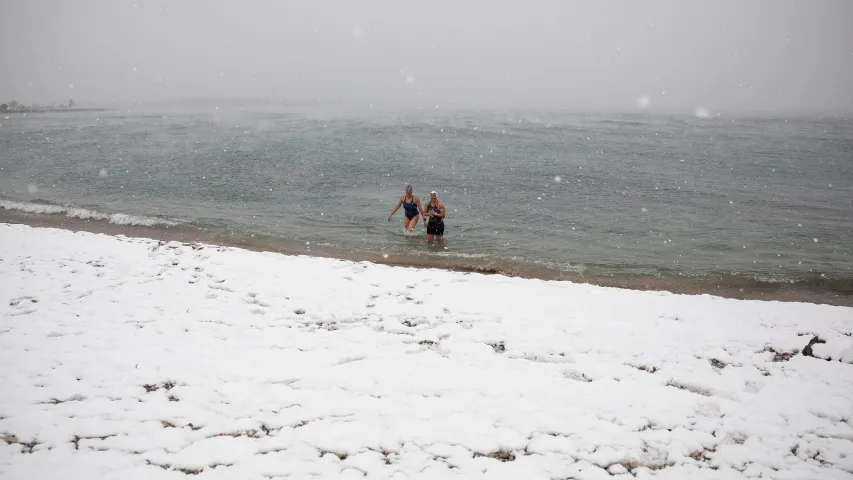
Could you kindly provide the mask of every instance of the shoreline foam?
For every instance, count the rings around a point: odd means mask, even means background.
[[[102,220],[111,224],[122,225],[135,225],[152,227],[159,226],[177,226],[179,222],[163,218],[127,214],[123,213],[106,213],[79,207],[42,203],[33,203],[8,200],[0,200],[0,208],[9,211],[14,211],[26,213],[54,215],[63,215],[70,218],[76,218],[86,220]]]
[[[321,245],[306,245],[301,242],[261,235],[241,236],[212,231],[159,218],[150,218],[151,222],[114,222],[112,217],[124,214],[75,214],[64,207],[47,205],[37,211],[4,208],[0,202],[0,223],[18,223],[38,227],[47,227],[167,241],[196,242],[238,247],[261,252],[265,251],[294,255],[301,255],[357,261],[366,261],[386,265],[419,268],[434,268],[452,271],[507,275],[512,277],[533,278],[544,280],[562,280],[593,285],[643,291],[666,291],[678,294],[706,294],[735,299],[799,302],[845,306],[853,306],[853,285],[843,281],[817,278],[809,282],[770,282],[749,276],[735,277],[685,277],[593,275],[582,271],[556,271],[544,268],[536,269],[496,263],[485,258],[430,255],[385,254],[381,252],[357,252]]]

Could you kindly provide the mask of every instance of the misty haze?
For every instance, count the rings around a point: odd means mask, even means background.
[[[0,33],[0,62],[5,65],[1,91],[7,98],[30,103],[64,102],[71,98],[102,106],[184,99],[259,98],[350,103],[355,106],[522,108],[531,107],[631,111],[641,109],[690,112],[699,107],[722,112],[793,112],[825,114],[851,111],[853,76],[853,5],[844,1],[808,2],[616,2],[436,2],[403,4],[399,2],[253,2],[249,5],[220,1],[164,2],[53,1],[5,2],[0,7],[6,24]]]
[[[342,2],[257,1],[0,1],[0,452],[1,478],[170,478],[540,478],[853,479],[853,387],[853,27],[852,1]]]

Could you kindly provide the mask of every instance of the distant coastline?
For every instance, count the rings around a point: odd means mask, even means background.
[[[55,108],[53,109],[18,109],[12,110],[0,111],[0,113],[5,114],[38,113],[69,112],[96,112],[105,111],[105,108]]]

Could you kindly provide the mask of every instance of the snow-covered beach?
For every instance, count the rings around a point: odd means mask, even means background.
[[[266,253],[203,244],[171,242],[0,223],[2,316],[0,323],[0,477],[5,478],[248,478],[620,478],[853,478],[853,308],[805,303],[731,300],[712,296],[633,291],[581,284]]]

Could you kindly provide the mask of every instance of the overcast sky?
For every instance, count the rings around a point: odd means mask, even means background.
[[[0,0],[0,99],[28,102],[116,102],[172,100],[186,98],[263,97],[397,107],[482,107],[599,109],[633,111],[707,108],[722,111],[853,112],[853,1],[730,0],[726,1],[470,1],[362,1],[100,0]]]

